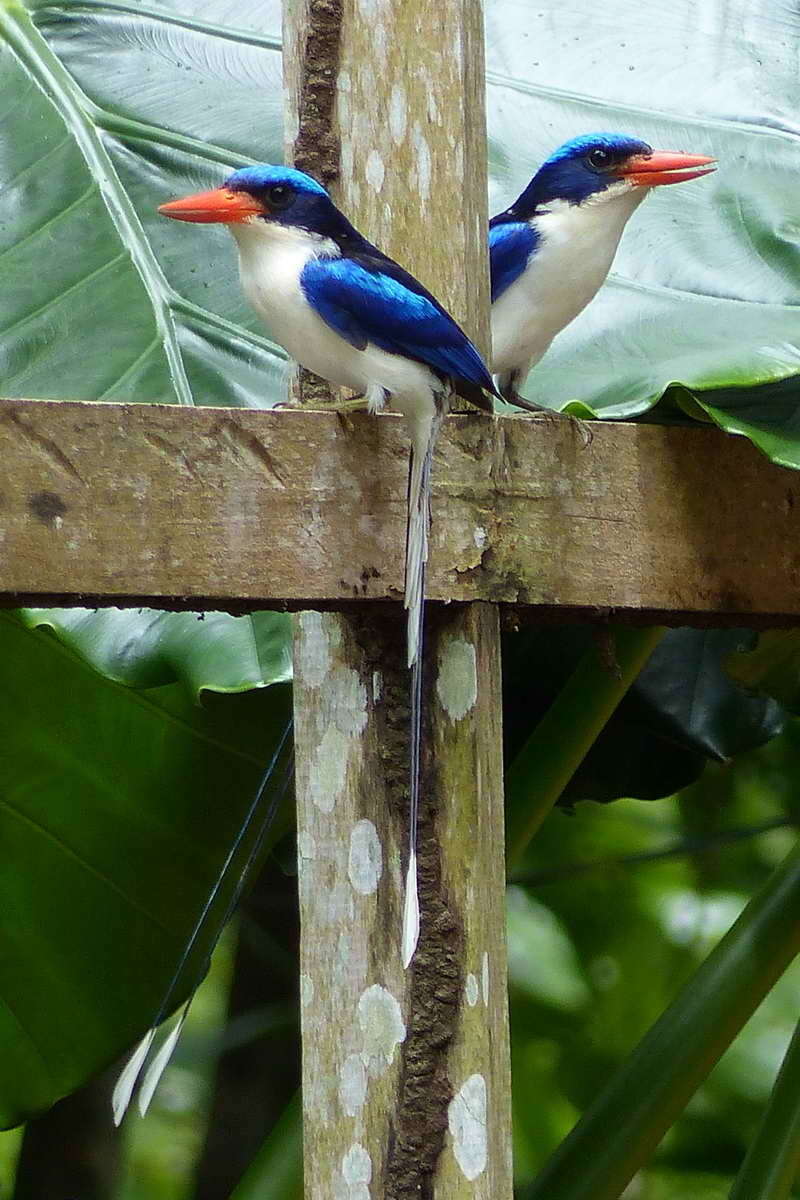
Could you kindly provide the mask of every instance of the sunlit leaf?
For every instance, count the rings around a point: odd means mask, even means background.
[[[746,433],[777,461],[800,467],[800,323],[800,270],[796,194],[796,47],[800,26],[798,10],[759,0],[734,21],[724,0],[706,0],[700,12],[692,0],[681,0],[669,8],[628,0],[606,6],[580,0],[560,8],[517,0],[496,0],[488,6],[487,52],[492,212],[514,200],[540,162],[561,142],[582,132],[612,130],[640,136],[655,147],[711,154],[720,160],[716,174],[680,186],[656,189],[630,220],[607,285],[584,313],[559,337],[527,381],[526,395],[559,408],[576,399],[603,416],[619,418],[647,412],[671,383],[682,383],[722,427]],[[760,406],[778,401],[774,386],[785,381],[780,412],[764,417]],[[764,385],[764,391],[748,395],[752,385]]]

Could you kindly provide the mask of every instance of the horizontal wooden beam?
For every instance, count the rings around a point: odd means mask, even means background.
[[[275,411],[0,400],[0,604],[144,604],[179,608],[340,607],[354,602],[396,600],[402,595],[407,444],[400,419],[291,410]],[[596,423],[588,447],[568,422],[468,414],[449,418],[440,440],[434,471],[434,526],[428,590],[433,600],[486,600],[511,605],[730,620],[754,616],[775,621],[800,616],[800,477],[765,460],[749,443],[711,429]]]

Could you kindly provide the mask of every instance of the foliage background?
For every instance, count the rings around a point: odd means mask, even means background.
[[[5,395],[263,406],[279,398],[284,359],[243,303],[225,231],[173,226],[154,215],[161,199],[216,184],[229,166],[282,156],[278,3],[166,0],[147,6],[118,0],[0,1],[0,253],[9,285],[0,296],[0,363]],[[718,154],[718,175],[653,197],[634,217],[604,293],[554,345],[527,386],[534,397],[610,415],[713,420],[748,435],[777,461],[797,466],[800,270],[796,208],[797,15],[775,0],[622,1],[608,9],[583,0],[562,4],[490,0],[487,11],[491,208],[505,206],[555,144],[576,133],[609,127],[638,134],[660,147]],[[794,716],[766,744],[715,751],[706,729],[661,721],[659,765],[692,747],[694,783],[674,798],[552,813],[523,865],[534,883],[515,886],[509,897],[517,1171],[522,1185],[788,847],[788,824],[737,841],[717,841],[720,829],[798,821],[794,787],[800,762],[800,735]],[[105,856],[113,843],[110,796],[127,795],[126,821],[146,800],[178,817],[170,837],[197,836],[205,869],[184,883],[179,908],[188,920],[214,866],[208,848],[220,842],[215,772],[225,775],[232,804],[244,804],[282,722],[268,693],[287,676],[278,638],[271,656],[252,620],[197,633],[184,617],[29,614],[1,627],[5,742],[0,802],[17,811],[21,795],[82,814],[82,832]],[[800,981],[796,969],[783,978],[628,1193],[644,1200],[723,1197],[747,1144],[797,1015]],[[122,1181],[113,1200],[162,1200],[197,1195],[211,1163],[196,1167],[211,1104],[211,1075],[233,970],[233,940],[225,944],[194,1014],[195,1024],[147,1122],[125,1128]],[[238,1011],[233,1036],[253,1055],[296,1044],[292,944],[282,944],[269,922],[288,925],[281,907],[245,921],[259,946],[261,977],[283,981],[273,1000]],[[131,965],[104,959],[127,1023],[92,1050],[95,1067],[123,1047],[157,997],[181,934],[179,911],[169,939],[152,947],[152,969],[127,988]],[[50,1039],[64,1045],[64,979],[37,988],[17,963],[13,975]],[[143,741],[131,743],[132,710],[145,708],[188,736],[158,738],[157,770],[142,781]],[[172,906],[172,849],[152,850],[141,885],[154,904]],[[99,962],[85,947],[105,931],[103,953],[123,954],[125,943],[86,915],[64,933],[83,945],[87,972]],[[77,764],[91,763],[101,742],[107,765],[92,778],[98,824],[88,823]],[[30,888],[21,928],[46,895],[23,856],[11,883]],[[0,1135],[0,1186],[10,1192],[18,1133]],[[714,704],[699,678],[682,693],[703,723]],[[237,748],[241,770],[233,783],[223,754],[209,766],[213,737]],[[635,722],[614,744],[632,764],[644,736]],[[687,842],[680,853],[634,864],[607,861]],[[280,895],[281,866],[271,858],[265,876],[269,896]],[[190,803],[200,780],[208,790],[201,823]],[[528,702],[509,698],[509,726]],[[291,1065],[277,1090],[291,1093]],[[7,915],[6,942],[19,934]]]

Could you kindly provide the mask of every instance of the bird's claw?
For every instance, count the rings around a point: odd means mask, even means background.
[[[515,392],[503,396],[506,401],[546,421],[556,424],[565,420],[571,424],[573,429],[581,438],[584,448],[588,448],[593,440],[593,432],[589,423],[580,419],[569,413],[550,408],[525,399],[519,393]]]

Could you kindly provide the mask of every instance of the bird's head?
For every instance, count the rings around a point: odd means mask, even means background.
[[[639,199],[651,188],[693,179],[712,171],[714,160],[706,156],[667,151],[655,151],[645,142],[622,134],[602,133],[581,136],[562,145],[542,165],[515,207],[523,218],[557,201],[573,205],[626,198]]]
[[[221,223],[233,226],[265,222],[314,233],[326,234],[336,210],[326,190],[310,176],[293,168],[265,164],[242,168],[229,176],[221,187],[193,195],[161,205],[158,210],[163,215],[179,220],[200,223]]]

